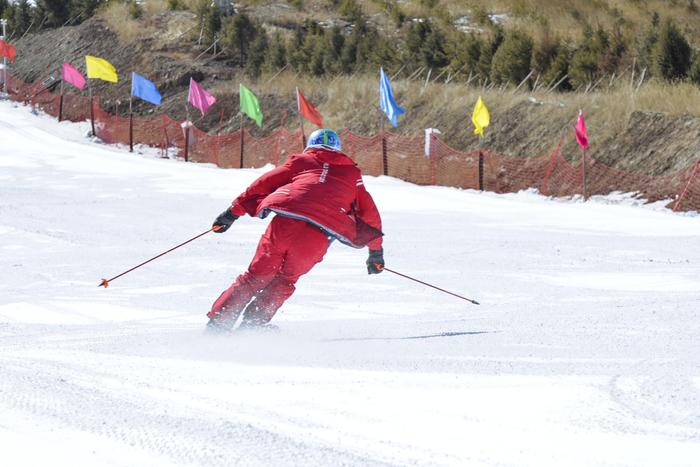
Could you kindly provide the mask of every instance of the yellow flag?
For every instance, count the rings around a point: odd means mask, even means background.
[[[474,108],[472,116],[472,121],[475,127],[474,133],[483,137],[484,128],[488,126],[490,122],[490,116],[488,110],[484,104],[480,96],[479,97]]]
[[[109,62],[101,58],[87,55],[85,58],[86,59],[87,77],[90,79],[94,78],[114,83],[118,83],[118,76],[115,67]]]

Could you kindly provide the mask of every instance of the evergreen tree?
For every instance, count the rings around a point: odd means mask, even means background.
[[[365,36],[365,42],[371,46],[371,54],[369,63],[374,70],[382,66],[389,68],[395,66],[399,61],[398,53],[394,44],[387,37],[380,34],[374,29],[370,34]]]
[[[362,21],[363,17],[363,13],[362,9],[356,0],[341,0],[338,6],[338,10],[344,18],[352,22]]]
[[[570,64],[569,71],[572,85],[576,87],[586,86],[593,83],[599,79],[602,74],[601,66],[603,62],[603,58],[608,52],[610,45],[609,34],[600,27],[595,31],[587,24],[584,30],[584,38],[582,43],[574,53]]]
[[[479,36],[473,33],[467,34],[458,31],[448,42],[447,49],[447,53],[451,60],[449,67],[450,73],[465,77],[477,74],[477,68],[482,48],[486,46]]]
[[[45,26],[50,27],[60,27],[70,18],[70,2],[65,0],[40,0],[36,2],[37,7],[41,8],[47,13],[47,18],[45,22]]]
[[[378,42],[378,34],[376,30],[371,27],[364,20],[357,23],[354,32],[356,36],[356,46],[355,71],[366,71],[370,65],[373,67],[377,64],[375,54]]]
[[[184,0],[167,0],[167,5],[169,10],[172,11],[183,10],[187,8],[187,7]]]
[[[28,0],[20,0],[12,5],[10,9],[12,13],[12,17],[7,19],[9,28],[18,40],[28,29],[31,24],[32,19],[31,12],[32,8]]]
[[[429,21],[425,21],[412,23],[407,34],[405,43],[407,55],[405,62],[411,63],[431,68],[440,68],[446,66],[449,62],[445,51],[446,45],[446,41],[445,37],[440,30]]]
[[[273,36],[268,47],[263,68],[266,72],[274,72],[280,70],[287,64],[286,53],[286,49],[280,33],[276,32]]]
[[[530,71],[530,62],[533,46],[533,41],[526,33],[515,30],[508,33],[503,42],[494,55],[492,60],[490,77],[492,81],[500,84],[509,82],[518,84],[525,79]]]
[[[492,60],[495,53],[500,46],[504,39],[504,32],[501,26],[497,25],[494,28],[494,32],[492,37],[486,46],[482,48],[477,65],[477,75],[482,79],[490,77]]]
[[[351,73],[355,68],[357,62],[358,40],[358,36],[354,31],[344,42],[340,58],[340,64],[342,72],[347,73]]]
[[[70,18],[74,21],[70,24],[78,24],[88,19],[94,15],[101,4],[105,3],[106,0],[71,0],[70,5]]]
[[[338,27],[334,27],[325,33],[325,41],[324,68],[327,73],[336,73],[341,72],[342,68],[341,63],[341,56],[345,39]]]
[[[693,58],[688,74],[689,79],[694,83],[700,85],[700,53],[696,51]]]
[[[291,39],[287,42],[287,50],[286,54],[288,62],[295,71],[302,72],[305,70],[310,58],[304,47],[306,36],[307,35],[305,29],[301,27],[296,27]]]
[[[557,47],[553,58],[550,64],[542,74],[540,78],[540,82],[548,86],[552,86],[557,85],[556,89],[560,91],[567,91],[572,89],[571,81],[569,77],[569,70],[572,54],[571,50],[568,44],[560,43]]]
[[[30,24],[32,25],[31,27],[34,31],[38,31],[39,27],[43,29],[53,27],[53,25],[47,24],[50,15],[44,4],[40,2],[35,2],[30,11],[31,19]]]
[[[540,75],[544,74],[546,71],[552,64],[556,56],[557,51],[560,44],[560,40],[552,36],[547,28],[542,33],[539,39],[533,46],[531,62],[531,66],[535,74]]]
[[[651,60],[653,48],[658,39],[659,28],[660,20],[658,14],[654,13],[650,21],[650,25],[642,30],[637,39],[636,51],[637,53],[637,63],[640,68],[651,68]]]
[[[613,30],[609,37],[607,49],[603,54],[599,68],[600,71],[605,74],[611,74],[617,70],[627,50],[627,46],[624,39],[622,32],[618,24]]]
[[[238,56],[240,66],[244,66],[248,55],[249,49],[258,32],[257,28],[250,18],[246,15],[242,13],[227,18],[222,29],[222,46],[226,48],[234,54]]]
[[[215,42],[218,36],[222,26],[221,12],[218,6],[214,4],[209,6],[204,14],[203,31],[202,38],[203,36],[204,45],[209,46]]]
[[[247,74],[255,79],[260,76],[266,57],[268,46],[268,38],[266,33],[261,27],[249,48],[249,57],[245,67]]]
[[[585,48],[581,48],[574,53],[570,64],[569,73],[572,85],[576,87],[579,87],[591,84],[595,81],[597,77],[599,57],[589,50]]]
[[[325,73],[324,58],[325,60],[325,49],[324,45],[322,41],[314,40],[316,41],[312,41],[313,44],[311,53],[308,68],[309,73],[314,76],[323,76]],[[315,36],[308,35],[308,38],[314,38]]]
[[[128,10],[129,16],[133,19],[139,19],[143,16],[143,12],[144,12],[142,4],[137,2],[138,1],[129,1],[128,4]]]
[[[663,22],[659,31],[659,36],[652,52],[652,67],[655,75],[668,80],[681,79],[687,75],[691,59],[691,49],[687,40],[670,19],[663,20]]]

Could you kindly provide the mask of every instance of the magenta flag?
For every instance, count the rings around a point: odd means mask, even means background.
[[[64,62],[62,69],[62,80],[72,85],[81,90],[86,86],[86,81],[82,74],[75,68],[67,62]]]
[[[212,106],[216,101],[215,97],[211,95],[194,80],[191,77],[189,90],[188,101],[190,104],[200,110],[203,117],[208,108]]]
[[[584,119],[582,112],[580,110],[578,117],[575,127],[575,133],[576,139],[579,145],[584,149],[588,149],[588,137]]]

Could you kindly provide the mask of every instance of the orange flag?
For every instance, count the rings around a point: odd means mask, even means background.
[[[309,103],[304,96],[300,90],[296,88],[297,95],[297,99],[298,111],[301,116],[318,127],[323,129],[323,117],[314,106]]]

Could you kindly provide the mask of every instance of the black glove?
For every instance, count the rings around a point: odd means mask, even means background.
[[[231,213],[229,208],[218,216],[213,223],[212,227],[216,233],[222,233],[226,231],[233,223],[239,217]]]
[[[382,272],[385,265],[383,255],[383,248],[378,250],[369,250],[369,256],[366,262],[368,274],[378,274]]]

